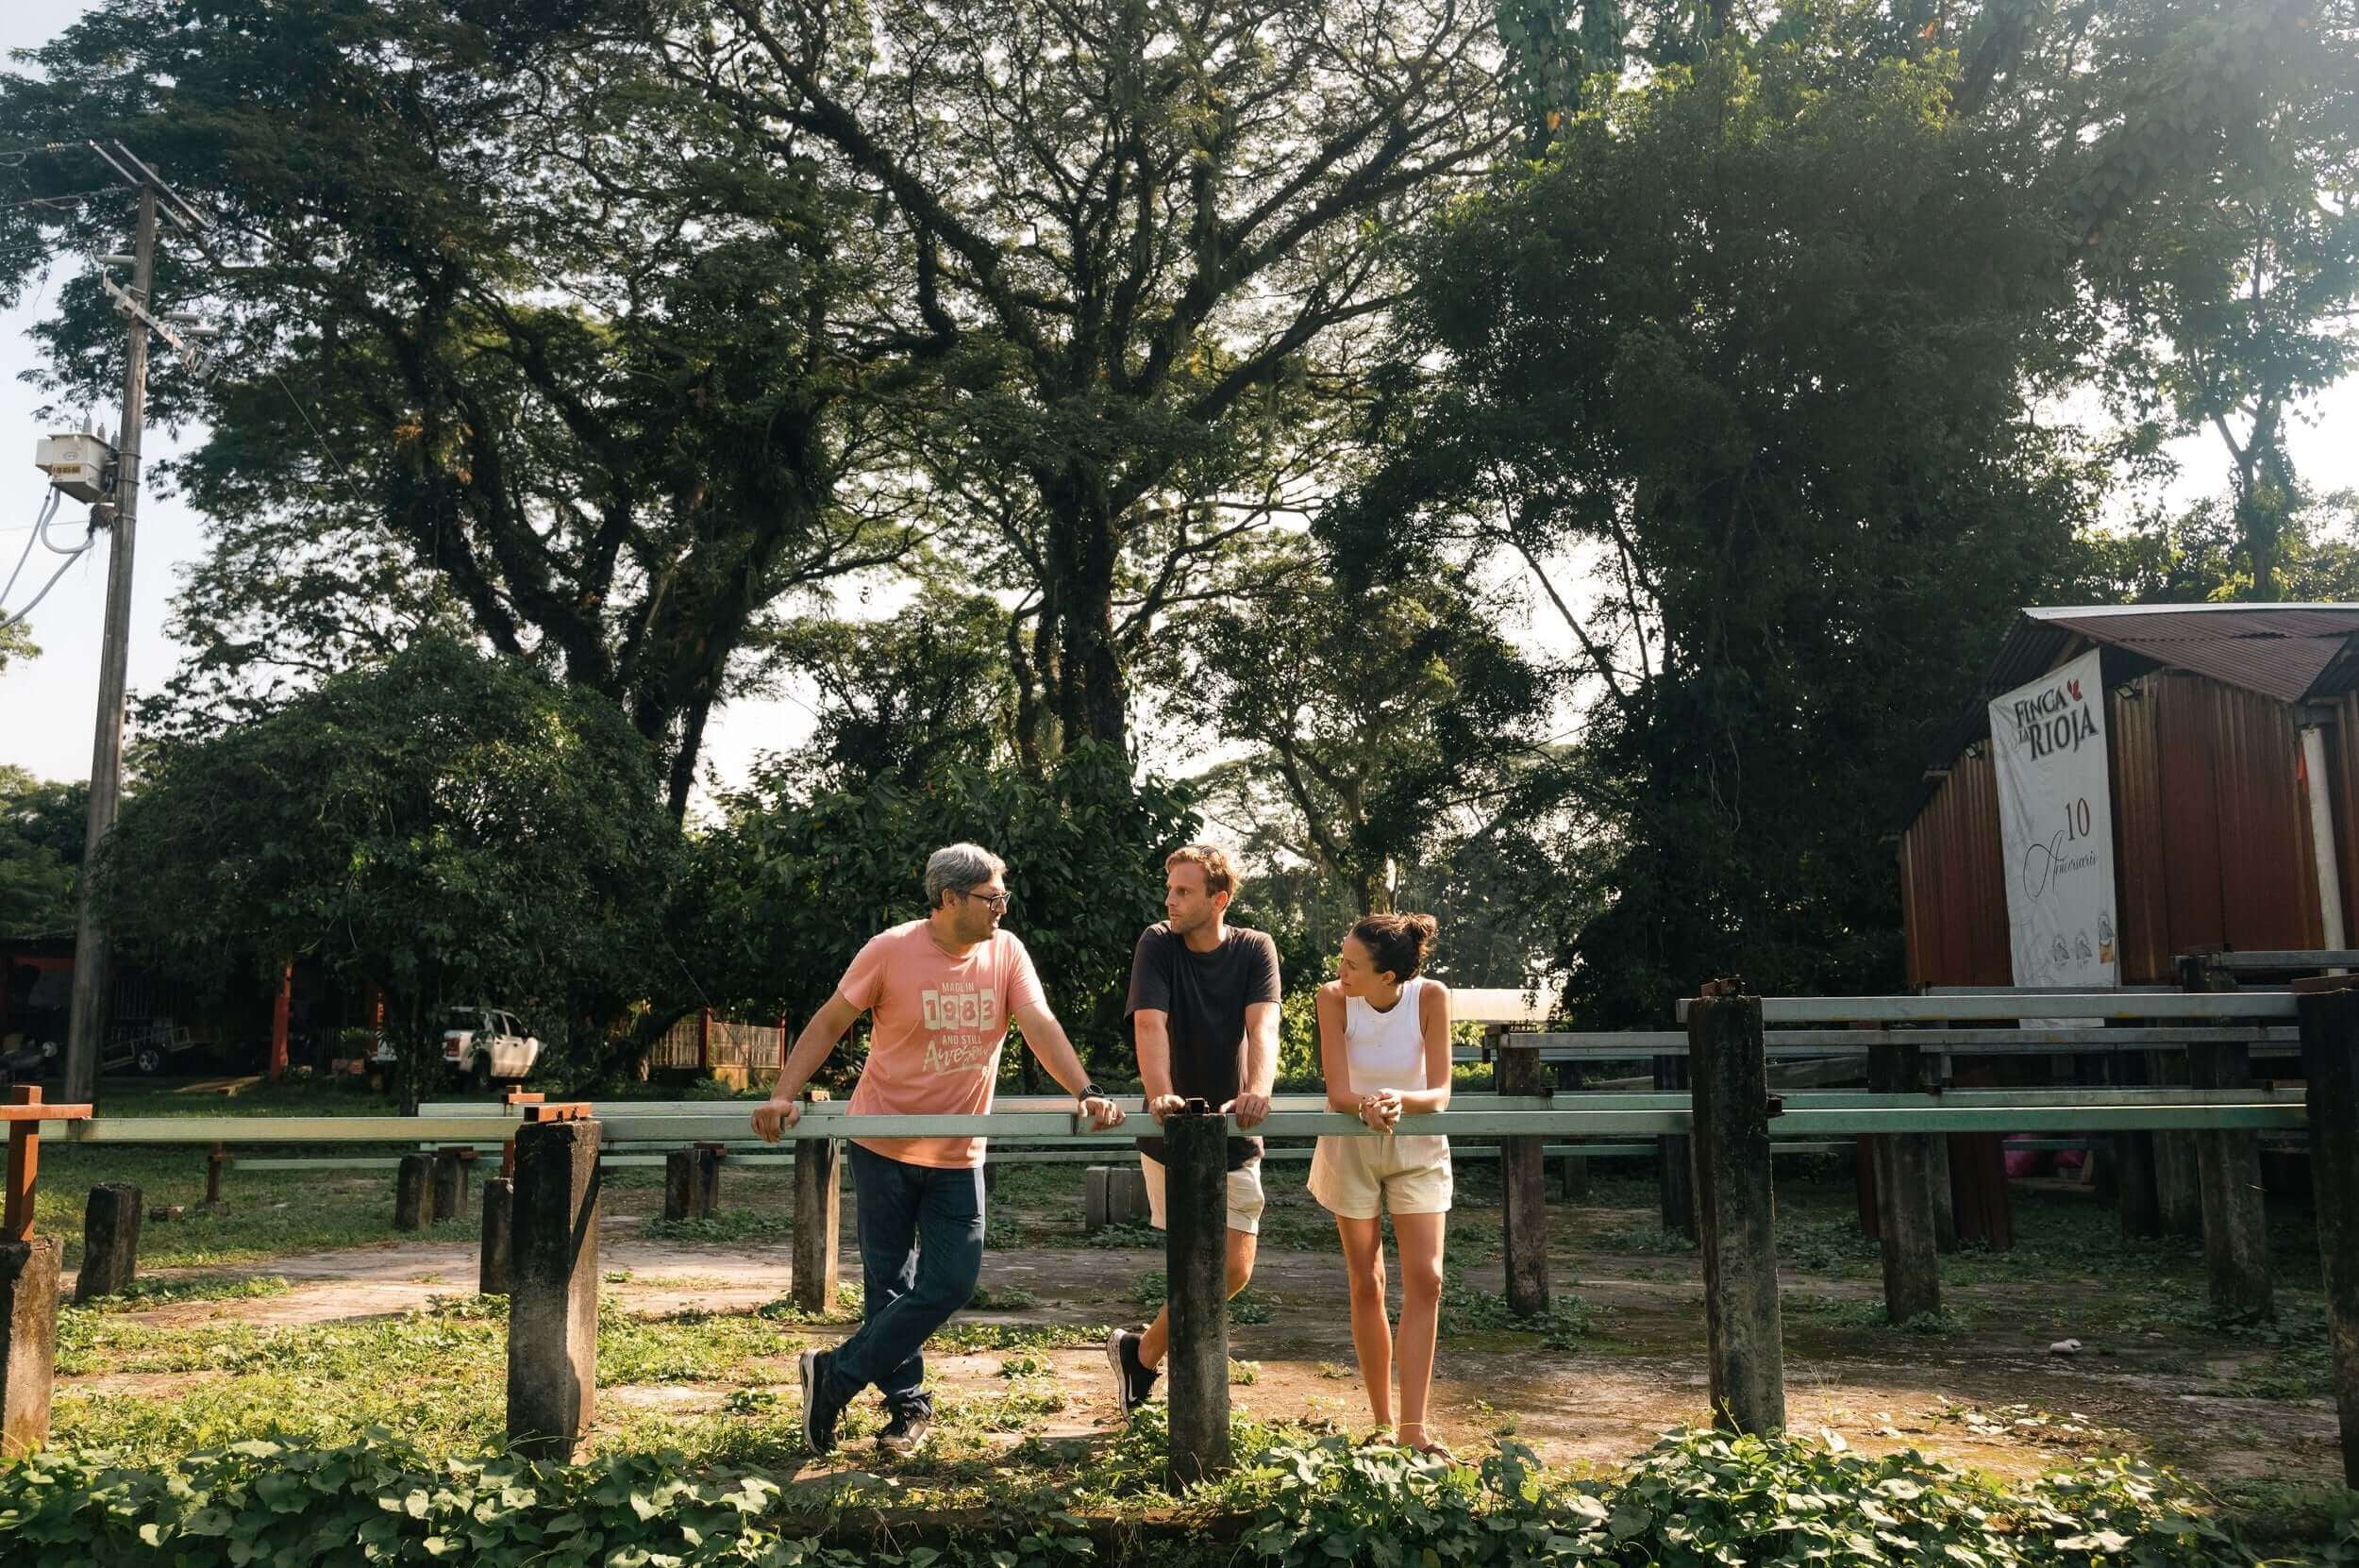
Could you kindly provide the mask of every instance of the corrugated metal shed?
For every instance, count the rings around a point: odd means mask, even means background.
[[[2005,984],[2011,979],[1996,793],[1987,753],[1987,701],[2094,645],[2102,649],[2110,717],[2118,923],[2124,984],[2169,982],[2175,955],[2204,946],[2317,948],[2324,939],[2299,726],[2331,717],[2328,769],[2346,922],[2359,885],[2359,656],[2350,651],[2359,631],[2359,606],[2241,606],[2027,609],[1994,663],[1983,697],[1957,729],[1948,765],[1932,770],[1902,839],[1900,857],[1910,976],[1918,984]]]

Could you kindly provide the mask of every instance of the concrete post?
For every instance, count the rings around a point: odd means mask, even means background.
[[[700,1167],[697,1152],[692,1148],[669,1151],[665,1155],[664,1200],[662,1217],[666,1222],[678,1222],[696,1217],[701,1209]]]
[[[86,1205],[83,1257],[73,1299],[78,1305],[124,1292],[135,1280],[143,1201],[141,1189],[132,1183],[99,1183],[92,1188]]]
[[[1587,1200],[1590,1190],[1587,1156],[1573,1152],[1559,1156],[1559,1195],[1569,1204]],[[1561,1093],[1579,1092],[1585,1087],[1584,1066],[1579,1059],[1556,1063],[1556,1088]]]
[[[1927,1137],[1902,1134],[1878,1136],[1874,1145],[1878,1226],[1888,1320],[1896,1326],[1940,1310],[1940,1283],[1934,1207]],[[1911,1044],[1882,1043],[1869,1047],[1870,1090],[1888,1093],[1916,1092],[1920,1088],[1918,1048]]]
[[[602,1133],[598,1123],[585,1119],[529,1124],[518,1129],[516,1175],[513,1179],[507,1402],[508,1435],[513,1447],[535,1456],[569,1461],[590,1427],[594,1412],[600,1191],[598,1151]]]
[[[512,1244],[513,1178],[502,1176],[487,1179],[482,1195],[480,1256],[478,1291],[485,1294],[509,1294],[511,1273]]]
[[[57,1313],[62,1248],[55,1239],[38,1237],[23,1241],[0,1241],[0,1459],[21,1458],[46,1446],[49,1435],[57,1327]]]
[[[2301,994],[2298,1002],[2315,1208],[2333,1356],[2333,1374],[2347,1487],[2359,1488],[2359,989]]]
[[[2132,1130],[2113,1134],[2110,1151],[2115,1171],[2117,1207],[2122,1234],[2129,1239],[2154,1239],[2164,1235],[2164,1222],[2157,1178],[2155,1135],[2150,1131]],[[2114,1083],[2126,1088],[2147,1087],[2150,1076],[2146,1054],[2133,1051],[2115,1054],[2109,1060]]]
[[[792,1293],[797,1307],[809,1313],[823,1314],[835,1310],[839,1282],[839,1237],[841,1214],[841,1145],[831,1139],[805,1138],[795,1143],[795,1205],[793,1236]]]
[[[1170,1338],[1167,1359],[1169,1415],[1168,1483],[1172,1491],[1226,1474],[1230,1464],[1228,1330],[1226,1302],[1226,1184],[1227,1118],[1200,1101],[1190,1100],[1185,1109],[1163,1122],[1166,1159],[1167,1271]]]
[[[432,1187],[432,1214],[435,1221],[464,1217],[467,1210],[467,1171],[472,1159],[472,1151],[450,1148],[436,1150]]]
[[[1692,1237],[1698,1234],[1693,1157],[1689,1136],[1661,1135],[1655,1140],[1662,1228]],[[1660,1092],[1671,1092],[1690,1087],[1689,1059],[1676,1056],[1659,1056],[1653,1059],[1654,1086]]]
[[[1549,1302],[1545,1142],[1540,1136],[1502,1137],[1499,1144],[1504,1209],[1505,1299],[1510,1312],[1519,1316],[1545,1315]],[[1549,1092],[1537,1045],[1502,1036],[1497,1047],[1497,1085],[1501,1095],[1547,1095]]]
[[[397,1230],[415,1231],[424,1228],[431,1213],[432,1156],[421,1151],[402,1155],[397,1168],[393,1225]]]
[[[1689,1005],[1688,1030],[1693,1077],[1696,1194],[1704,1270],[1711,1398],[1716,1425],[1744,1434],[1781,1431],[1785,1423],[1780,1293],[1777,1274],[1766,1064],[1760,998],[1728,993],[1734,982],[1723,982]]]

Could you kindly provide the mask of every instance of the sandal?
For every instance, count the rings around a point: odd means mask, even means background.
[[[1423,1457],[1433,1459],[1451,1465],[1458,1462],[1456,1454],[1441,1442],[1430,1437],[1422,1442],[1410,1442],[1404,1438],[1399,1440],[1401,1444]],[[1414,1429],[1424,1432],[1424,1424],[1402,1423],[1402,1431]]]

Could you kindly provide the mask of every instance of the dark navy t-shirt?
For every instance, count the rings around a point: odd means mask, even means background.
[[[1127,1026],[1141,1009],[1163,1011],[1167,1016],[1173,1092],[1183,1098],[1200,1098],[1216,1107],[1235,1098],[1240,1092],[1246,1038],[1245,1010],[1253,1004],[1280,1002],[1279,956],[1274,940],[1263,932],[1230,926],[1220,946],[1208,953],[1196,952],[1163,922],[1144,929],[1137,943],[1124,1016]],[[1227,1165],[1231,1171],[1263,1155],[1260,1139],[1233,1137],[1229,1140]],[[1159,1161],[1164,1159],[1163,1141],[1159,1135],[1137,1140],[1140,1152]]]

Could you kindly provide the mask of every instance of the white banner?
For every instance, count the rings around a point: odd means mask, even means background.
[[[1990,711],[2015,982],[2017,987],[2109,986],[2119,984],[2105,707],[2097,651],[2092,652],[1991,703]]]

